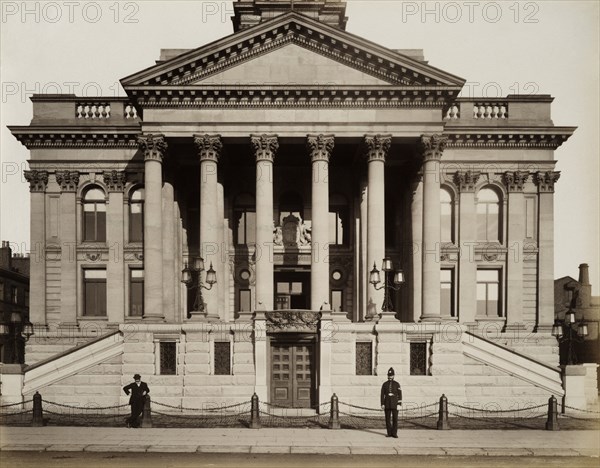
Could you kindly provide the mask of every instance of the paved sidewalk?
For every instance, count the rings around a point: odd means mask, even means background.
[[[2,427],[0,429],[0,451],[79,451],[102,452],[193,452],[216,453],[258,453],[347,454],[364,455],[369,454],[438,455],[527,456],[579,456],[598,457],[600,453],[600,435],[599,431],[581,430],[566,431],[518,430],[453,430],[445,431],[401,430],[398,439],[384,437],[385,430],[345,430],[265,428],[256,430],[223,428],[205,429],[174,428],[170,429],[159,428],[145,429],[71,427]]]

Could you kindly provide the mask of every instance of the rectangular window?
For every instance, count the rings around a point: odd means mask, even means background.
[[[12,304],[18,304],[18,289],[16,286],[12,286],[11,289],[11,300]]]
[[[129,315],[133,317],[140,317],[143,315],[144,297],[144,270],[140,269],[132,269],[130,272],[130,302]]]
[[[451,203],[441,203],[440,208],[441,242],[453,242],[452,228],[453,224],[452,213],[452,207]]]
[[[214,375],[231,375],[231,351],[230,342],[214,342]]]
[[[237,225],[236,234],[236,245],[251,245],[255,243],[256,223],[256,214],[254,211],[245,210],[236,212]]]
[[[451,269],[442,269],[440,273],[440,290],[441,312],[442,316],[451,317],[455,317],[454,304],[454,284],[453,277],[455,272]]]
[[[500,270],[486,269],[477,269],[477,315],[491,317],[500,317],[502,316],[500,304]]]
[[[86,269],[84,272],[84,305],[83,316],[106,316],[107,312],[106,303],[106,269]]]
[[[84,203],[84,217],[83,221],[84,225],[84,241],[102,242],[106,241],[106,205],[103,203]]]
[[[343,311],[343,291],[341,290],[332,290],[331,293],[331,307],[332,311],[339,312]]]
[[[239,307],[238,311],[243,312],[247,312],[251,311],[251,290],[249,289],[240,289],[239,292]]]
[[[129,237],[130,242],[143,242],[143,204],[139,203],[132,203],[130,206],[130,216],[129,221],[130,239]]]
[[[177,363],[177,343],[173,341],[165,341],[160,343],[160,375],[176,375]]]
[[[410,375],[427,375],[427,364],[428,360],[427,353],[427,342],[410,342]]]
[[[369,342],[356,342],[356,375],[373,375],[373,361],[372,344],[369,340]]]

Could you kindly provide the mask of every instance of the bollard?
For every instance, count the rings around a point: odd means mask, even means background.
[[[144,406],[142,416],[141,427],[144,428],[151,428],[153,427],[152,423],[151,412],[151,405],[150,396],[146,394],[145,399]]]
[[[33,427],[43,427],[43,416],[42,401],[42,397],[37,390],[33,397],[33,413],[31,425]]]
[[[259,406],[259,400],[258,396],[255,392],[251,398],[251,414],[250,429],[260,429],[261,427],[260,421]]]
[[[339,419],[339,403],[337,395],[334,393],[331,398],[330,409],[330,417],[328,427],[330,429],[340,429],[341,427]]]
[[[560,429],[559,426],[557,417],[558,415],[557,399],[552,395],[548,401],[548,414],[547,421],[545,427],[546,430],[556,431]]]
[[[448,418],[448,403],[445,394],[440,397],[439,404],[439,415],[437,423],[437,430],[446,430],[450,429]]]

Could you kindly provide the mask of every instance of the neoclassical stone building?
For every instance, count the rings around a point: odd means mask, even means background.
[[[9,129],[32,152],[26,177],[31,186],[31,319],[37,332],[28,342],[21,392],[28,398],[36,389],[55,401],[93,401],[100,404],[124,403],[120,388],[137,371],[151,385],[154,401],[180,405],[226,404],[248,400],[252,393],[276,405],[316,409],[335,392],[341,400],[377,408],[379,383],[390,365],[396,369],[407,401],[431,403],[443,393],[454,400],[507,405],[541,401],[564,394],[553,325],[553,197],[557,179],[554,152],[575,130],[552,125],[550,95],[510,95],[501,99],[457,98],[465,80],[428,64],[420,51],[391,50],[346,32],[345,2],[341,1],[281,2],[235,1],[234,34],[193,50],[162,50],[158,63],[121,80],[128,97],[87,99],[71,95],[37,95],[32,98],[34,115],[31,125]]]

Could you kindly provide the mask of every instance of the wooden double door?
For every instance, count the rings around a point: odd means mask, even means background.
[[[310,408],[314,406],[315,362],[315,347],[314,343],[271,342],[271,379],[271,403],[281,406],[293,408]]]

